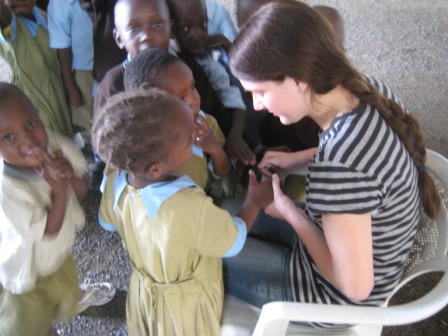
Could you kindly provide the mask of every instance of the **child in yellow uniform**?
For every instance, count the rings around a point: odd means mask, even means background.
[[[215,206],[210,198],[187,176],[174,176],[191,158],[195,134],[193,114],[187,104],[160,89],[153,89],[125,92],[112,97],[101,111],[93,126],[92,140],[95,150],[111,169],[106,169],[99,219],[104,228],[116,227],[128,250],[132,271],[128,294],[126,314],[129,335],[218,335],[224,293],[223,286],[221,257],[235,256],[242,248],[247,234],[260,210],[270,204],[272,197],[272,188],[266,183],[258,184],[252,172],[248,195],[237,217],[233,217],[226,211]]]
[[[196,134],[193,146],[193,154],[188,163],[176,174],[181,175],[186,174],[198,185],[206,191],[210,177],[209,168],[213,175],[218,178],[226,176],[231,172],[231,163],[228,154],[224,151],[225,137],[214,117],[200,110],[200,97],[196,89],[192,72],[186,64],[178,57],[168,52],[158,48],[149,48],[137,55],[126,69],[124,77],[125,90],[146,89],[150,87],[156,87],[162,89],[186,102],[192,111],[195,120]]]
[[[12,82],[20,88],[29,98],[37,109],[44,124],[47,128],[66,136],[72,137],[72,126],[67,103],[64,92],[56,51],[50,48],[46,13],[36,7],[34,0],[22,0],[18,1],[8,0],[0,0],[0,54],[10,65],[13,73]]]

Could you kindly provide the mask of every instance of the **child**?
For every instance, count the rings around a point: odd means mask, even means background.
[[[168,51],[171,32],[171,21],[168,7],[165,0],[119,0],[115,7],[115,28],[114,32],[117,44],[128,51],[128,57],[126,61],[111,69],[99,85],[94,104],[94,115],[98,112],[109,97],[124,90],[123,78],[125,69],[128,63],[143,50],[149,47],[156,47]],[[231,134],[231,131],[238,132],[238,124],[232,122],[232,115],[226,110],[210,83],[202,68],[193,57],[186,55],[180,55],[181,59],[191,68],[201,100],[201,109],[214,116],[225,135]],[[97,161],[93,170],[90,185],[91,189],[97,189],[101,182],[104,163]],[[148,40],[147,36],[152,36]]]
[[[110,284],[104,283],[96,287],[89,286],[83,298],[79,301],[82,293],[78,287],[78,277],[76,267],[69,254],[77,232],[85,225],[85,217],[78,200],[84,197],[87,189],[83,156],[76,148],[72,142],[61,136],[46,130],[34,106],[21,90],[12,84],[0,83],[0,183],[0,286],[4,288],[0,298],[0,335],[46,335],[50,332],[52,323],[56,319],[67,319],[93,305],[105,304],[113,298],[116,289]]]
[[[232,115],[233,121],[236,125],[232,128],[232,133],[228,136],[230,145],[228,149],[231,156],[238,159],[246,165],[255,163],[255,157],[252,151],[242,137],[244,129],[246,116],[246,107],[242,98],[240,90],[237,85],[232,85],[228,74],[223,66],[213,58],[212,54],[207,49],[208,28],[207,21],[207,9],[205,0],[168,0],[172,17],[174,21],[174,32],[172,42],[172,46],[175,51],[179,53],[192,55],[203,68],[215,90],[226,108]]]
[[[126,50],[123,50],[118,47],[115,41],[113,33],[114,27],[114,7],[118,0],[78,0],[79,4],[89,15],[93,23],[93,41],[94,53],[93,76],[94,77],[96,86],[101,82],[105,75],[110,69],[119,64],[126,58]]]
[[[94,113],[100,109],[104,104],[107,98],[119,92],[124,91],[123,77],[124,71],[128,63],[143,50],[149,47],[156,47],[168,51],[171,32],[171,22],[169,10],[165,0],[119,0],[115,7],[115,27],[114,34],[119,47],[127,50],[128,54],[127,60],[109,71],[99,86],[94,105]],[[184,61],[192,70],[201,98],[201,106],[202,110],[215,116],[223,132],[227,135],[232,125],[232,117],[225,109],[209,82],[201,67],[193,58],[188,56],[185,57],[181,56]],[[151,36],[150,40],[146,36]]]
[[[67,136],[72,137],[72,127],[66,99],[63,88],[56,52],[49,47],[46,14],[35,6],[34,0],[22,0],[18,2],[11,0],[0,0],[0,54],[11,66],[13,74],[13,83],[23,90],[36,107],[46,127]]]
[[[177,173],[181,175],[186,174],[199,186],[205,190],[209,182],[208,163],[210,158],[211,169],[215,176],[222,177],[228,175],[232,169],[229,157],[223,149],[225,138],[214,117],[200,111],[200,97],[194,85],[194,79],[191,71],[185,63],[176,56],[157,48],[148,48],[133,59],[126,69],[124,77],[124,82],[126,91],[156,87],[162,89],[186,102],[193,113],[197,135],[193,147],[193,156],[185,166]]]
[[[120,93],[111,98],[94,121],[92,139],[94,148],[100,156],[115,171],[106,171],[99,217],[101,223],[117,228],[128,249],[132,271],[127,300],[126,316],[129,335],[219,335],[219,325],[224,294],[223,290],[221,257],[232,257],[240,251],[244,243],[246,235],[260,210],[268,205],[272,199],[272,189],[266,183],[258,184],[252,174],[248,195],[237,217],[233,217],[227,212],[215,206],[210,198],[186,176],[178,177],[174,175],[191,159],[195,125],[193,115],[187,104],[160,89],[152,89]]]
[[[64,86],[70,107],[73,124],[81,131],[90,129],[92,114],[92,95],[94,82],[92,73],[93,65],[93,28],[92,21],[86,12],[80,6],[78,1],[67,2],[66,0],[50,0],[48,8],[48,23],[50,47],[56,49],[61,71]]]

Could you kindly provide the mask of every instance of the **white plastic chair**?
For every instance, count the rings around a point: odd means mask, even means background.
[[[443,202],[438,219],[433,221],[422,215],[421,226],[417,234],[404,275],[394,292],[382,307],[364,307],[285,302],[272,302],[264,305],[253,332],[252,336],[277,335],[341,335],[380,336],[384,325],[402,325],[417,322],[432,316],[444,308],[448,303],[448,223],[447,214],[448,172],[448,160],[434,151],[427,150],[427,169],[433,173],[443,198]],[[250,324],[254,322],[257,309],[228,295],[224,308],[222,336],[236,335],[241,336],[250,335]],[[390,299],[398,290],[413,279],[420,275],[437,271],[445,272],[437,285],[422,297],[409,303],[391,306],[387,306]],[[290,321],[299,322],[320,322],[349,324],[354,326],[348,328],[333,330],[317,329],[296,324],[289,324]],[[243,324],[234,316],[242,316],[242,311],[246,311]],[[251,309],[249,315],[246,309]]]

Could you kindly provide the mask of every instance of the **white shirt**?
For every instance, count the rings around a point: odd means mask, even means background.
[[[0,283],[5,289],[14,294],[24,293],[33,289],[38,278],[50,275],[56,271],[66,259],[74,242],[76,233],[85,225],[85,215],[72,188],[70,186],[65,218],[61,229],[57,234],[51,235],[44,234],[47,222],[48,209],[51,205],[51,189],[48,183],[39,175],[33,172],[25,172],[7,164],[0,159]],[[82,177],[85,173],[85,160],[82,154],[71,141],[61,136],[49,132],[49,153],[57,148],[61,149],[74,168],[74,172],[77,177]]]

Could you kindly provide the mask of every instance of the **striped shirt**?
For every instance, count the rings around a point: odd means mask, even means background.
[[[322,275],[312,259],[303,243],[299,239],[294,249],[291,261],[291,279],[295,301],[334,304],[381,305],[396,286],[402,274],[417,228],[419,217],[418,173],[410,155],[396,135],[373,106],[361,102],[354,110],[335,119],[328,129],[320,134],[319,151],[310,162],[306,188],[307,196],[306,212],[311,221],[322,230],[322,214],[328,213],[353,214],[367,214],[371,215],[373,245],[374,287],[369,297],[363,301],[356,301],[348,298],[343,294]],[[372,78],[364,77],[367,81],[376,86],[383,95],[396,101],[401,104],[390,89]]]

